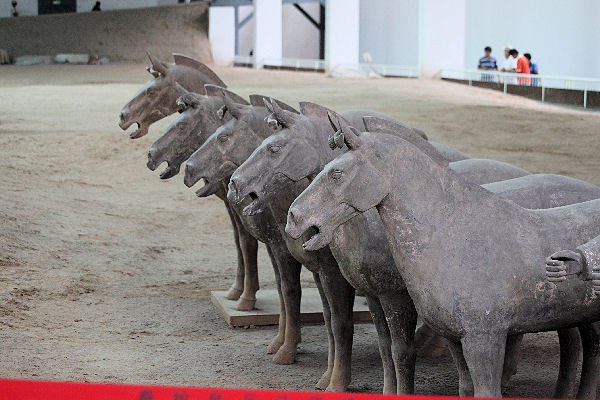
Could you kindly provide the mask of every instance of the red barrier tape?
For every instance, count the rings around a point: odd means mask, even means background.
[[[22,380],[0,379],[0,400],[396,400],[464,400],[464,398],[456,397],[409,395],[399,396],[376,394],[311,392],[263,390],[212,388],[178,387],[89,383],[52,382],[44,381]]]

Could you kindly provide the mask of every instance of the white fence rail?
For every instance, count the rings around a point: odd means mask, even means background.
[[[340,64],[335,66],[332,70],[348,70],[355,71],[361,74],[366,75],[372,72],[379,75],[405,77],[418,77],[418,66],[411,66],[376,64],[360,63],[358,64]],[[259,64],[265,66],[307,70],[322,71],[326,70],[326,61],[318,59],[282,58],[278,59],[263,59]],[[234,64],[255,65],[256,61],[254,56],[241,56],[239,55],[234,57]]]
[[[587,103],[588,91],[600,91],[600,79],[596,78],[589,78],[558,76],[544,75],[528,75],[517,73],[510,73],[494,71],[489,71],[473,69],[443,69],[441,75],[442,78],[463,80],[468,82],[470,86],[474,82],[488,82],[497,83],[503,86],[504,93],[507,93],[508,85],[528,86],[541,87],[541,100],[545,101],[545,89],[550,88],[561,89],[578,90],[583,91],[583,107],[587,109]]]
[[[342,70],[358,71],[364,75],[367,75],[371,73],[384,76],[403,77],[417,78],[419,74],[418,66],[391,65],[383,64],[378,64],[360,63],[358,64],[340,64],[335,66],[331,71]]]

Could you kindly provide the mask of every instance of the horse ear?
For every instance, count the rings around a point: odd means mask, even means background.
[[[223,87],[211,84],[206,84],[204,85],[207,96],[215,96],[222,97],[223,93],[227,93],[233,102],[240,104],[249,105],[248,101],[243,98],[237,94]]]
[[[331,126],[334,131],[334,133],[328,137],[328,144],[331,149],[334,150],[337,148],[343,148],[344,140],[343,135],[341,131],[341,124],[339,120],[335,121],[336,118],[333,116],[331,112],[328,112],[327,115],[329,122]]]
[[[180,110],[184,110],[190,107],[194,108],[200,104],[200,101],[193,92],[188,91],[176,81],[176,86],[177,90],[180,95],[176,102],[180,109]]]
[[[411,143],[413,145],[422,151],[438,164],[442,166],[448,166],[448,160],[426,140],[413,129],[403,124],[377,117],[365,116],[363,119],[367,132],[380,132],[396,136]]]
[[[263,99],[267,99],[270,97],[257,94],[252,94],[249,96],[250,100],[250,104],[257,107],[265,107],[265,105]],[[283,109],[294,113],[299,114],[299,111],[298,111],[292,107],[285,103],[277,99],[270,98],[274,101]]]
[[[268,98],[263,98],[263,102],[265,107],[270,113],[274,113],[274,109],[272,105],[269,101]]]
[[[147,55],[151,63],[152,67],[153,70],[161,74],[166,76],[168,72],[169,68],[168,64],[159,60],[147,51]]]
[[[207,83],[215,84],[221,87],[226,88],[227,86],[213,70],[203,63],[190,57],[177,53],[173,53],[173,58],[176,65],[184,66],[195,69],[202,73],[208,78]]]
[[[341,129],[341,134],[342,132],[344,142],[350,150],[354,150],[360,147],[361,143],[360,132],[352,126],[347,126]]]
[[[229,111],[232,116],[237,119],[241,118],[243,116],[243,112],[240,106],[233,101],[225,89],[222,93],[223,97],[225,106],[227,111]]]
[[[152,66],[146,66],[146,71],[148,72],[156,78],[157,77],[161,75],[156,71],[154,70]]]
[[[299,114],[296,114],[292,112],[282,109],[277,102],[273,101],[273,99],[270,99],[271,108],[268,107],[269,111],[273,112],[274,116],[280,124],[284,127],[289,127],[293,125],[299,118]]]

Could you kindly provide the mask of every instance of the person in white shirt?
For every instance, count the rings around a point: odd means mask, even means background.
[[[509,52],[513,49],[513,47],[509,45],[507,45],[504,50],[504,54],[505,58],[501,62],[500,67],[500,71],[505,72],[515,72],[516,70],[516,59],[512,57],[511,57]]]
[[[517,60],[510,55],[510,51],[514,48],[508,44],[504,50],[504,54],[505,58],[501,62],[499,66],[499,71],[504,72],[510,72],[515,73],[517,65]],[[516,78],[506,78],[506,82],[510,84],[516,84]]]

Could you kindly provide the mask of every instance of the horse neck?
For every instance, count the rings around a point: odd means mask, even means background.
[[[264,123],[264,119],[268,114],[267,109],[264,107],[253,106],[251,112],[253,114],[252,129],[255,134],[259,137],[261,141],[271,136],[274,132],[272,128],[265,122]]]
[[[308,178],[311,183],[320,171],[324,169],[324,166],[336,158],[343,152],[347,150],[345,144],[343,149],[336,148],[334,151],[329,147],[328,140],[329,136],[334,133],[328,121],[322,118],[312,117],[308,117],[311,124],[311,128],[305,131],[308,140],[316,151],[318,157],[319,165]]]
[[[209,135],[211,134],[222,125],[229,121],[231,119],[231,115],[229,113],[225,113],[223,119],[220,119],[217,114],[218,109],[223,106],[224,102],[223,102],[222,98],[216,96],[212,96],[205,99],[205,103],[204,104],[206,112],[201,115],[200,125],[200,129],[205,132]]]
[[[397,242],[398,250],[415,255],[421,254],[429,248],[447,248],[445,241],[460,241],[459,235],[468,235],[473,226],[474,218],[480,219],[481,224],[492,224],[499,219],[508,219],[517,216],[524,218],[527,211],[502,199],[478,185],[466,181],[451,169],[441,166],[411,144],[405,142],[400,146],[388,145],[384,150],[386,155],[391,155],[394,159],[385,156],[379,159],[377,168],[383,175],[388,177],[388,194],[377,207],[390,236]],[[494,231],[495,226],[489,226],[490,232]]]

